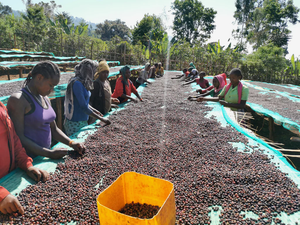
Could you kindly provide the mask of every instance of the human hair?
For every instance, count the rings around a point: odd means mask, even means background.
[[[98,60],[98,64],[99,63],[102,61],[106,61],[106,59],[105,58],[101,58]]]
[[[207,74],[203,71],[202,70],[199,74],[199,76],[205,76]]]
[[[184,73],[188,71],[187,70],[185,67],[183,70]]]
[[[40,74],[46,79],[51,79],[55,77],[61,78],[60,77],[60,71],[57,65],[54,63],[50,61],[42,61],[35,65],[31,71],[29,73],[23,85],[24,87],[33,79],[39,74]]]
[[[157,67],[158,65],[158,63],[155,63],[154,66]]]
[[[240,79],[241,81],[243,77],[242,74],[241,70],[239,68],[235,68],[231,70],[229,74],[230,76],[232,74],[237,76],[241,78]]]

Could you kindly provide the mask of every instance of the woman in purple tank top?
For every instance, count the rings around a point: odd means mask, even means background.
[[[61,158],[67,154],[69,150],[63,149],[56,149],[50,150],[52,138],[71,147],[76,151],[82,154],[85,148],[83,144],[74,142],[58,128],[55,121],[56,115],[47,96],[53,91],[54,87],[59,83],[60,73],[58,66],[50,61],[45,61],[37,64],[28,75],[27,79],[24,83],[24,88],[19,92],[13,94],[9,99],[7,106],[10,116],[14,124],[17,133],[28,155],[33,156],[33,157],[39,155],[55,159]]]

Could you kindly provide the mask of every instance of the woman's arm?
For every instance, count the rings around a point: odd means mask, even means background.
[[[137,90],[133,84],[133,83],[129,81],[129,83],[131,91],[132,92],[135,94],[140,101],[143,101],[139,94],[138,94]]]
[[[196,100],[199,102],[208,101],[219,102],[219,98],[217,97],[207,98],[209,97],[200,97]]]
[[[92,112],[89,106],[89,103],[84,96],[84,92],[88,91],[86,89],[81,82],[77,81],[75,81],[73,85],[73,90],[74,98],[76,98],[78,103],[79,103],[79,107],[88,115],[90,115]]]
[[[95,89],[91,90],[91,95],[90,99],[89,104],[92,106],[96,105],[95,100],[97,95],[99,95],[100,88],[99,83],[94,81],[93,84],[94,84],[94,88]]]
[[[172,77],[171,79],[179,79],[185,75],[186,74],[182,74],[180,75],[176,75],[176,77]]]
[[[111,124],[110,120],[106,118],[104,118],[102,114],[97,110],[91,106],[89,104],[89,107],[92,113],[89,115],[92,117],[98,119],[103,122],[107,124],[107,125]]]
[[[220,103],[222,105],[227,106],[225,107],[230,107],[240,109],[244,109],[246,104],[246,100],[241,100],[241,102],[239,103],[229,103],[225,101],[221,100]]]
[[[73,142],[62,130],[58,128],[56,122],[54,121],[50,123],[50,126],[52,134],[53,139],[71,147],[80,154],[83,154],[85,150],[85,146],[81,143]]]
[[[183,84],[181,85],[183,86],[191,83],[196,82],[196,79],[194,79],[190,81]]]
[[[51,150],[48,149],[40,146],[26,137],[24,134],[24,118],[27,100],[23,97],[21,93],[15,93],[9,98],[7,106],[8,111],[11,118],[14,124],[15,130],[20,139],[22,144],[28,152],[29,152],[35,155],[39,155],[47,157],[51,157]]]

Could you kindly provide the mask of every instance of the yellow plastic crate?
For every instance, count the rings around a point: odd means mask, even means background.
[[[97,202],[100,224],[101,225],[167,225],[175,225],[176,215],[175,200],[174,187],[172,183],[168,181],[132,172],[125,172],[120,176],[106,189],[98,195]],[[154,217],[150,219],[142,219],[126,215],[118,212],[124,207],[126,203],[131,203],[132,201],[143,204],[144,203],[153,205],[157,205],[161,208]]]

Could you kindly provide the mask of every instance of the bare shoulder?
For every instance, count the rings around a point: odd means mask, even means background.
[[[11,95],[9,99],[8,98],[7,107],[8,111],[12,112],[13,111],[23,109],[23,111],[25,107],[29,105],[29,104],[23,95],[24,95],[23,92],[19,91]]]

